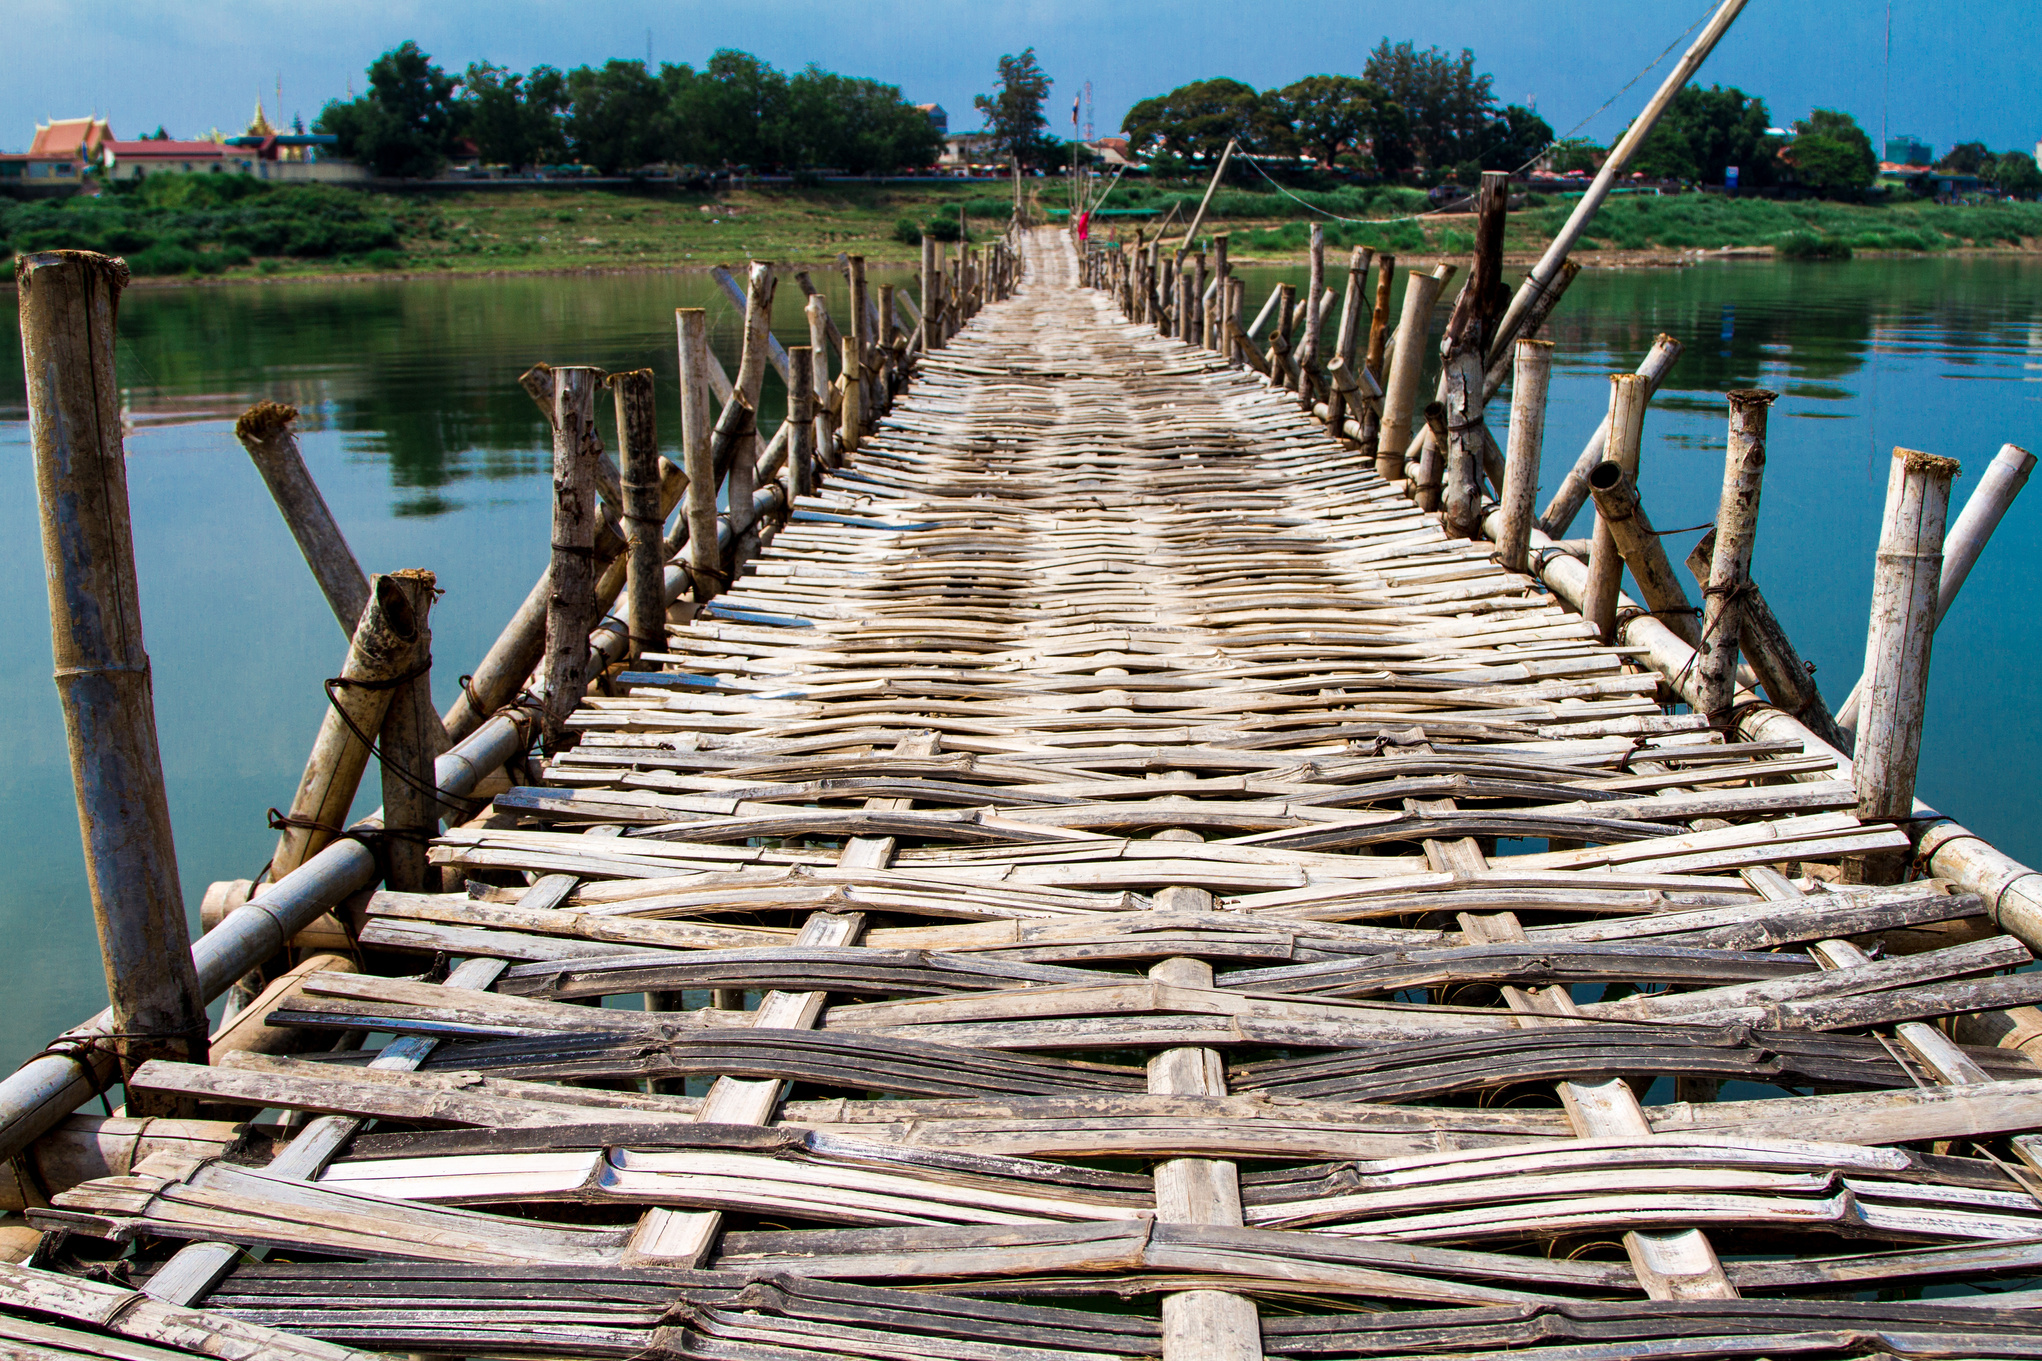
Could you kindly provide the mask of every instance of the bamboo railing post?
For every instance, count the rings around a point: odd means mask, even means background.
[[[1325,236],[1323,223],[1315,222],[1310,225],[1307,296],[1303,319],[1304,334],[1297,346],[1298,388],[1302,404],[1308,412],[1311,405],[1312,387],[1320,359],[1319,350],[1324,318],[1322,300],[1325,289]]]
[[[1193,283],[1191,293],[1193,302],[1192,325],[1188,340],[1193,344],[1206,349],[1212,349],[1210,309],[1205,302],[1207,287],[1207,257],[1204,251],[1193,252]]]
[[[1426,340],[1434,308],[1446,280],[1435,275],[1414,273],[1408,275],[1398,331],[1398,342],[1389,366],[1376,455],[1378,475],[1388,482],[1400,481],[1406,477],[1405,456],[1412,439],[1412,418],[1418,408],[1416,400],[1424,371]]]
[[[831,330],[826,301],[818,294],[809,294],[804,305],[809,328],[809,345],[813,358],[810,409],[815,421],[813,446],[815,458],[826,468],[841,466],[836,439],[827,419],[829,368],[828,357],[834,347],[828,338]],[[925,306],[920,325],[925,351],[930,338],[941,327],[932,318],[932,311]]]
[[[247,409],[236,423],[235,433],[263,479],[345,635],[352,637],[370,598],[368,581],[305,464],[292,425],[298,409],[273,402],[259,402]]]
[[[149,1058],[205,1061],[208,1024],[194,967],[160,759],[149,665],[143,642],[114,357],[116,311],[129,274],[123,261],[83,251],[22,253],[15,265],[29,418],[51,618],[56,685],[64,714],[88,883],[124,1078]],[[178,1114],[183,1105],[130,1088],[131,1114]]]
[[[1932,639],[1935,628],[1950,484],[1959,469],[1955,460],[1896,447],[1897,475],[1891,480],[1876,565],[1864,671],[1863,718],[1853,759],[1858,818],[1896,821],[1911,816],[1927,690]],[[1897,879],[1901,864],[1867,863],[1867,880]]]
[[[682,511],[688,526],[686,558],[695,605],[707,602],[719,592],[723,578],[716,542],[716,482],[710,442],[713,429],[707,368],[709,346],[706,310],[697,308],[676,309],[682,431],[682,453],[688,480]]]
[[[588,637],[596,612],[593,554],[597,519],[595,468],[602,451],[594,416],[594,392],[602,372],[594,367],[538,365],[520,381],[548,413],[552,431],[554,456],[551,570],[540,687],[553,730],[575,709],[587,684]]]
[[[1632,474],[1616,459],[1602,462],[1589,478],[1597,509],[1599,529],[1606,527],[1624,566],[1628,566],[1639,586],[1648,610],[1692,648],[1700,641],[1700,630],[1692,607],[1638,497]],[[1591,563],[1590,593],[1597,583]]]
[[[853,375],[861,385],[861,396],[866,410],[875,409],[875,400],[868,374],[868,359],[874,341],[867,312],[867,289],[864,257],[850,255],[846,260],[846,275],[849,288],[849,326],[846,333],[854,342],[858,364],[846,369],[847,376]],[[960,247],[960,262],[968,254],[967,249]]]
[[[1736,684],[1741,622],[1741,598],[1748,582],[1766,453],[1767,410],[1778,394],[1764,390],[1741,390],[1728,393],[1729,433],[1723,485],[1716,522],[1717,540],[1705,589],[1701,647],[1697,651],[1697,708],[1714,723],[1727,717]]]
[[[2036,461],[2035,456],[2010,442],[2001,447],[1947,535],[1943,548],[1943,567],[1937,595],[1936,622],[1938,628],[2006,510],[2026,482]],[[1857,713],[1864,681],[1862,675],[1836,711],[1835,722],[1844,739],[1839,748],[1848,751],[1856,730]]]
[[[858,379],[856,341],[847,335],[842,342],[840,380],[842,391],[839,444],[846,460],[859,446],[863,421],[862,410],[862,386]]]
[[[757,420],[771,334],[770,323],[776,280],[770,265],[753,261],[749,271],[744,334],[738,373],[733,383],[736,400],[741,400],[753,415],[748,429],[738,441],[730,460],[725,499],[735,527],[743,521],[743,528],[733,538],[731,553],[725,567],[725,580],[734,580],[747,560],[757,555],[759,540],[756,524],[751,522],[749,509],[757,486],[758,445]],[[869,340],[870,322],[863,309],[863,257],[852,257],[855,320]]]
[[[941,346],[937,299],[940,286],[936,253],[937,245],[933,238],[923,234],[920,245],[920,304],[922,316],[920,327],[923,351],[926,354]]]
[[[655,419],[654,373],[648,368],[610,375],[605,382],[613,389],[621,468],[622,512],[627,548],[626,615],[633,659],[647,650],[660,651],[665,645],[663,516],[660,503],[661,475]]]
[[[1443,530],[1453,537],[1472,538],[1479,534],[1485,432],[1483,379],[1486,372],[1489,338],[1501,306],[1501,262],[1509,177],[1500,172],[1484,172],[1478,198],[1478,222],[1472,271],[1451,315],[1443,341],[1443,398],[1448,411],[1446,473],[1441,505]]]
[[[427,843],[438,833],[441,807],[435,776],[439,722],[430,700],[431,638],[428,615],[436,593],[433,573],[412,568],[385,576],[405,593],[414,628],[413,654],[417,660],[393,692],[377,736],[383,809],[385,883],[392,890],[418,892],[439,889],[436,875],[429,878]],[[587,615],[583,615],[582,642],[586,652]],[[555,580],[560,578],[557,556]],[[592,485],[587,494],[593,504]]]
[[[1609,432],[1605,465],[1616,464],[1635,484],[1642,443],[1642,426],[1647,399],[1644,381],[1633,374],[1610,375],[1610,399],[1606,424]],[[1598,517],[1592,541],[1589,576],[1584,615],[1606,645],[1615,641],[1615,613],[1625,562],[1610,527]]]
[[[896,329],[893,315],[894,289],[893,284],[880,284],[879,289],[879,323],[876,338],[876,344],[880,367],[879,389],[882,396],[881,407],[890,407],[898,375],[895,364],[894,342]]]
[[[1606,417],[1586,444],[1539,518],[1538,525],[1541,531],[1556,540],[1563,537],[1582,506],[1589,499],[1588,478],[1594,467],[1602,461],[1608,433],[1608,423]],[[1684,348],[1682,343],[1662,333],[1635,372],[1648,382],[1647,397],[1656,392]]]
[[[1416,502],[1421,510],[1436,511],[1440,509],[1444,468],[1444,451],[1447,447],[1447,410],[1444,403],[1434,401],[1425,407],[1423,414],[1426,425],[1432,436],[1411,475]]]
[[[789,348],[790,380],[787,415],[790,431],[787,458],[787,488],[790,514],[796,497],[813,496],[815,479],[812,445],[815,422],[813,418],[813,375],[815,351],[811,347],[800,346]]]
[[[1528,549],[1540,462],[1553,347],[1549,341],[1527,338],[1516,341],[1505,477],[1501,494],[1502,529],[1497,540],[1497,558],[1505,571],[1529,573]]]
[[[1234,315],[1238,309],[1232,306],[1232,293],[1230,287],[1232,276],[1229,257],[1230,233],[1220,232],[1212,236],[1213,266],[1216,284],[1214,303],[1218,315],[1212,328],[1213,340],[1211,345],[1233,364],[1233,346],[1227,331],[1227,318]]]
[[[355,632],[288,814],[283,822],[266,878],[271,883],[296,869],[340,833],[371,753],[359,734],[375,735],[383,726],[398,683],[418,664],[417,625],[408,591],[390,575],[372,578],[370,601]]]

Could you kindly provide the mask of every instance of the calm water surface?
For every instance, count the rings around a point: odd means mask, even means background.
[[[118,369],[131,413],[129,476],[144,613],[181,872],[193,916],[208,881],[255,874],[274,844],[263,814],[289,798],[324,705],[320,685],[344,655],[344,640],[231,430],[232,417],[259,397],[296,403],[308,462],[367,570],[430,567],[447,593],[434,609],[435,679],[443,707],[527,590],[546,559],[549,445],[542,417],[514,380],[534,360],[656,369],[663,441],[678,435],[672,308],[708,306],[719,352],[733,368],[739,316],[704,277],[636,275],[137,290],[122,300]],[[1985,258],[1802,266],[1744,263],[1582,276],[1560,309],[1545,461],[1548,492],[1607,408],[1606,373],[1633,368],[1660,331],[1688,346],[1647,420],[1641,484],[1656,523],[1679,526],[1710,520],[1720,482],[1725,390],[1762,385],[1784,394],[1775,408],[1754,573],[1834,704],[1859,672],[1887,458],[1896,443],[1962,459],[1961,499],[2003,441],[2042,449],[2042,263]],[[0,1066],[8,1067],[104,1004],[51,659],[14,308],[0,307],[0,705],[10,763],[0,787],[0,937],[9,942],[9,1003],[0,1018]],[[1920,793],[2028,863],[2042,862],[2032,785],[2042,748],[2034,562],[2042,542],[2042,486],[2018,500],[1937,636]],[[794,323],[800,294],[787,280],[775,315]],[[1303,274],[1251,271],[1255,302],[1275,279]],[[817,275],[842,318],[841,286]],[[805,344],[805,330],[783,323],[782,340]]]

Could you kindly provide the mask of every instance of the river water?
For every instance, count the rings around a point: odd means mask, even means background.
[[[534,360],[656,370],[663,441],[678,436],[673,307],[709,307],[717,350],[734,369],[739,316],[705,276],[643,274],[136,289],[121,301],[117,366],[130,414],[129,479],[144,619],[181,874],[193,918],[207,882],[256,874],[274,844],[264,811],[288,801],[325,703],[319,682],[337,671],[345,641],[231,430],[233,417],[257,398],[297,404],[306,459],[366,570],[429,567],[446,593],[433,610],[435,682],[443,708],[542,568],[547,554],[550,453],[543,418],[515,381]],[[1859,672],[1887,461],[1896,443],[1961,459],[1960,501],[2003,441],[2042,447],[2042,260],[1981,257],[1798,265],[1725,261],[1682,269],[1584,272],[1559,310],[1544,463],[1548,493],[1607,409],[1607,373],[1632,369],[1660,331],[1688,346],[1647,419],[1640,486],[1656,524],[1681,527],[1710,520],[1720,484],[1725,390],[1777,389],[1754,575],[1834,704]],[[0,1032],[0,1069],[105,1004],[51,660],[21,372],[11,358],[0,364],[0,661],[8,771],[0,783],[0,931],[16,953]],[[2040,487],[2016,502],[1937,637],[1920,795],[2030,864],[2042,862],[2032,785],[2042,757],[2042,621],[2033,610],[2042,503]],[[806,343],[791,279],[776,310],[784,342]],[[1254,301],[1276,281],[1302,272],[1248,271]],[[6,354],[19,354],[13,307],[0,308]],[[842,287],[817,275],[843,317]],[[1677,561],[1697,536],[1671,538]]]

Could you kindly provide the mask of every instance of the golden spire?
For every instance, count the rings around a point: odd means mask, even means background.
[[[262,102],[258,95],[253,119],[247,129],[247,135],[258,136],[268,136],[274,134],[276,130],[270,123],[265,114]]]

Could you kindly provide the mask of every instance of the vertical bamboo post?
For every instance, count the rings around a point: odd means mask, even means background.
[[[1479,532],[1483,457],[1486,441],[1483,381],[1490,333],[1506,299],[1501,296],[1501,261],[1509,178],[1501,172],[1484,172],[1478,197],[1478,222],[1471,275],[1451,314],[1443,343],[1443,398],[1448,408],[1448,444],[1442,504],[1442,526],[1449,535],[1470,539]]]
[[[99,938],[123,1078],[152,1057],[204,1062],[208,1020],[194,967],[158,748],[149,664],[142,637],[114,356],[116,308],[128,276],[125,262],[85,251],[29,252],[17,257],[16,269],[28,412],[51,614],[55,680],[64,714],[92,907]],[[181,1104],[130,1088],[131,1114],[174,1114]]]
[[[936,242],[929,236],[923,234],[920,245],[920,300],[921,318],[920,329],[923,354],[928,354],[941,345],[937,298],[940,286],[940,275],[937,263]]]
[[[815,423],[813,417],[813,375],[815,351],[811,347],[799,346],[788,349],[790,376],[787,416],[790,432],[787,454],[787,484],[790,514],[796,497],[813,496],[815,478],[812,446]]]
[[[407,679],[394,690],[378,734],[385,841],[385,883],[394,891],[421,892],[440,887],[436,879],[428,879],[427,843],[438,831],[441,808],[435,772],[440,725],[430,699],[431,638],[428,615],[436,592],[433,573],[410,568],[386,576],[404,592],[414,624],[414,664]],[[591,607],[580,626],[584,654]],[[590,429],[593,425],[592,379],[587,397]],[[561,579],[556,548],[555,581]],[[549,609],[549,644],[553,612]],[[587,597],[593,602],[593,581]],[[587,496],[593,505],[593,486]]]
[[[1280,284],[1276,329],[1271,336],[1277,350],[1284,358],[1286,367],[1279,379],[1282,386],[1292,386],[1287,377],[1294,370],[1290,367],[1294,346],[1292,338],[1296,331],[1299,319],[1297,305],[1297,288],[1292,283]]]
[[[352,637],[370,598],[368,581],[303,460],[292,425],[298,409],[272,402],[258,402],[238,419],[234,432],[263,479],[346,636]]]
[[[879,321],[875,342],[880,364],[879,387],[882,407],[890,407],[896,379],[894,343],[896,330],[893,313],[894,284],[880,284],[879,289]]]
[[[1610,400],[1607,420],[1608,436],[1606,462],[1616,464],[1634,483],[1637,477],[1642,441],[1642,424],[1649,395],[1644,380],[1633,374],[1610,375]],[[1598,517],[1592,542],[1584,614],[1606,645],[1615,641],[1615,613],[1625,561],[1609,526]]]
[[[1412,439],[1412,418],[1419,407],[1416,400],[1423,375],[1430,320],[1445,280],[1434,275],[1412,272],[1408,277],[1397,334],[1398,340],[1390,365],[1378,440],[1377,471],[1385,481],[1400,481],[1406,476],[1405,456]]]
[[[1435,401],[1424,407],[1423,418],[1432,436],[1411,475],[1417,504],[1421,510],[1434,511],[1440,510],[1444,462],[1444,451],[1447,447],[1447,410],[1444,403]]]
[[[1213,235],[1213,265],[1216,282],[1214,301],[1215,309],[1219,314],[1212,329],[1214,337],[1213,346],[1232,363],[1235,350],[1227,329],[1227,318],[1232,315],[1231,266],[1229,258],[1230,233],[1220,232]]]
[[[1297,345],[1298,387],[1302,402],[1309,408],[1313,383],[1320,360],[1320,341],[1324,318],[1322,297],[1325,291],[1325,236],[1323,223],[1313,222],[1309,230],[1308,283],[1303,322],[1304,334]]]
[[[809,347],[813,356],[810,410],[814,420],[813,456],[825,467],[839,467],[836,440],[827,419],[828,360],[832,347],[829,337],[831,329],[826,302],[820,295],[812,294],[805,299],[805,311],[809,329]],[[922,314],[921,331],[925,348],[940,328],[926,305]]]
[[[1903,819],[1911,814],[1927,691],[1932,638],[1935,628],[1950,484],[1959,469],[1955,460],[1896,447],[1897,476],[1891,481],[1876,566],[1864,671],[1863,716],[1852,765],[1860,819]],[[1873,878],[1892,878],[1894,866],[1874,866]]]
[[[1501,497],[1501,528],[1497,542],[1497,559],[1507,572],[1529,573],[1528,546],[1537,485],[1553,348],[1549,341],[1522,338],[1515,344],[1515,367],[1506,456],[1506,471]]]
[[[771,337],[770,320],[777,280],[770,265],[753,261],[749,271],[744,335],[737,375],[733,382],[735,396],[753,412],[749,430],[739,439],[728,471],[725,500],[734,525],[746,523],[742,531],[733,535],[731,555],[725,568],[727,580],[735,579],[743,564],[758,553],[759,537],[756,525],[749,523],[752,498],[757,486],[758,444],[757,419]],[[852,257],[858,287],[853,297],[862,304],[863,263],[861,257]],[[860,305],[857,320],[869,330],[870,322]]]
[[[682,510],[689,528],[685,560],[692,581],[694,603],[704,603],[718,593],[722,579],[717,550],[716,485],[710,439],[713,431],[707,365],[710,353],[706,310],[697,308],[676,309],[682,429],[682,456],[688,479]]]
[[[2034,454],[2008,442],[2001,447],[1947,535],[1943,548],[1943,567],[1937,595],[1936,620],[1939,627],[2001,518],[2026,482],[2036,461]],[[1836,723],[1848,740],[1854,735],[1864,678],[1860,678],[1836,713]]]
[[[1203,250],[1192,254],[1193,269],[1192,304],[1192,327],[1187,338],[1190,343],[1206,349],[1211,349],[1210,310],[1204,302],[1208,285],[1207,270],[1207,256]]]
[[[297,868],[340,833],[371,753],[357,733],[373,735],[382,728],[398,685],[419,662],[417,622],[408,592],[400,580],[380,575],[372,579],[370,601],[355,632],[284,824],[266,876],[272,884]]]
[[[1603,459],[1608,432],[1606,417],[1588,441],[1539,518],[1539,528],[1550,537],[1557,539],[1563,536],[1585,502],[1589,499],[1588,476]],[[1684,348],[1682,343],[1662,333],[1635,372],[1648,382],[1648,397],[1657,390]]]
[[[1637,582],[1647,607],[1666,627],[1693,648],[1700,642],[1700,630],[1685,592],[1638,497],[1634,481],[1620,461],[1606,459],[1591,475],[1590,483],[1597,509],[1599,527],[1606,526],[1622,559]],[[1744,637],[1750,636],[1751,605],[1756,598],[1755,589],[1745,597]],[[1703,559],[1700,575],[1705,579],[1709,564]]]
[[[613,391],[621,466],[622,514],[627,547],[626,618],[632,657],[665,647],[663,519],[660,502],[661,471],[655,420],[654,373],[648,368],[610,375],[606,381]]]
[[[855,367],[846,367],[847,380],[856,380],[860,385],[864,409],[874,409],[874,397],[869,380],[868,359],[874,341],[867,312],[867,288],[864,256],[848,256],[846,265],[849,294],[850,324],[846,333],[854,342],[858,362]],[[960,262],[967,253],[965,249],[960,247]]]
[[[1729,393],[1729,434],[1723,484],[1716,521],[1717,539],[1704,592],[1702,638],[1697,659],[1697,708],[1713,722],[1727,717],[1735,689],[1741,625],[1741,597],[1748,582],[1766,453],[1767,411],[1778,394],[1764,390],[1740,390]]]
[[[554,449],[551,586],[547,609],[541,691],[552,726],[556,729],[579,702],[587,682],[588,636],[596,611],[593,551],[597,519],[595,472],[602,451],[594,417],[594,391],[602,372],[590,366],[536,366],[520,381],[549,414]]]
[[[849,335],[842,339],[840,383],[842,387],[839,444],[845,458],[859,447],[863,420],[862,386],[858,379],[856,343]]]

